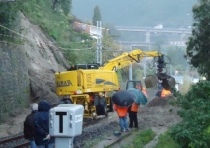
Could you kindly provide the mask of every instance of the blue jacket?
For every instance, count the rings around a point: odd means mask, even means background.
[[[38,105],[38,112],[35,114],[34,119],[35,131],[36,129],[35,141],[37,145],[47,145],[49,143],[53,143],[54,141],[54,137],[51,137],[50,140],[43,140],[49,133],[49,111],[51,107],[51,105],[46,101],[40,101],[40,103]]]

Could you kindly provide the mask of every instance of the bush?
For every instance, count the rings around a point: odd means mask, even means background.
[[[165,133],[160,135],[158,141],[158,143],[155,148],[181,148],[176,141],[173,140],[168,132]]]
[[[149,129],[142,131],[136,134],[134,140],[131,142],[133,143],[128,146],[126,147],[131,148],[142,148],[154,138],[156,134],[152,129]]]
[[[210,125],[210,94],[210,82],[208,81],[204,81],[196,84],[191,87],[190,90],[185,94],[187,95],[179,96],[177,99],[181,109],[178,114],[183,118],[182,122],[181,122],[170,129],[170,135],[171,135],[173,139],[177,141],[181,147],[193,147],[191,148],[200,147],[205,148],[210,147],[209,140],[210,142],[210,134],[208,131],[208,129]]]

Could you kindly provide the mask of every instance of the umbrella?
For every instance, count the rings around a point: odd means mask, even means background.
[[[136,103],[140,105],[141,104],[145,105],[148,101],[146,97],[143,92],[138,89],[133,88],[129,88],[131,89],[128,89],[128,91],[135,95],[135,101],[134,99],[135,103]]]
[[[133,104],[135,97],[135,95],[126,90],[121,90],[117,92],[112,95],[112,99],[113,103],[114,103],[119,106],[126,107],[127,107]]]

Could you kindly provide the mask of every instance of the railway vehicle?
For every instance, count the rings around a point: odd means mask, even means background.
[[[154,76],[150,76],[145,79],[145,84],[147,88],[152,87],[158,83],[158,79],[162,81],[162,84],[165,89],[169,89],[175,86],[175,79],[167,74],[163,70],[166,64],[164,61],[164,55],[156,51],[143,51],[139,49],[134,50],[129,52],[125,52],[118,56],[114,58],[109,60],[101,66],[97,66],[96,64],[83,64],[75,65],[73,69],[65,71],[55,73],[56,89],[56,94],[62,98],[65,98],[61,101],[66,100],[70,103],[77,104],[82,104],[84,107],[84,117],[88,117],[95,118],[99,115],[107,115],[108,111],[113,111],[113,105],[111,99],[111,95],[106,95],[107,93],[111,93],[117,91],[121,89],[118,81],[117,70],[128,66],[134,63],[140,63],[142,59],[148,57],[157,59],[157,71]],[[95,102],[96,98],[101,98],[97,104]]]

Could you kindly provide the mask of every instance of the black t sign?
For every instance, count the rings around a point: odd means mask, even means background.
[[[68,112],[56,112],[56,115],[60,116],[59,117],[59,133],[63,133],[63,116],[68,114],[66,113]]]

